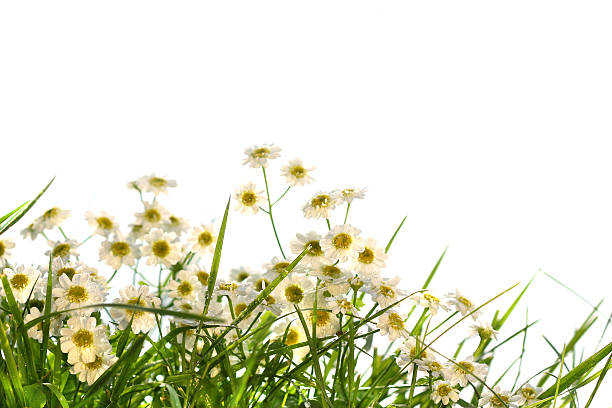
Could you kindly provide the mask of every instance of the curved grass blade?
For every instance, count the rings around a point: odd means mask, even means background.
[[[208,281],[208,285],[203,313],[204,317],[207,314],[215,286],[219,268],[221,253],[226,229],[227,223],[228,214],[230,206],[231,196],[228,200],[222,222],[217,239],[214,252],[213,259],[211,267]]]
[[[400,230],[404,223],[407,218],[407,216],[405,216],[402,220],[401,222],[392,236],[385,248],[385,252],[386,254],[389,250],[396,236]]]
[[[12,219],[12,221],[5,226],[4,225],[0,231],[0,235],[1,235],[18,222],[35,204],[46,191],[50,186],[53,182],[55,178],[55,175],[51,180],[36,197],[35,199],[30,202],[28,206]]]

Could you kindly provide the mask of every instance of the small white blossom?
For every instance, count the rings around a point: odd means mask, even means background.
[[[248,165],[253,168],[262,167],[268,167],[268,160],[274,159],[280,157],[280,153],[281,149],[277,147],[272,144],[265,144],[261,145],[256,145],[245,149],[245,154],[246,156],[243,162],[243,165]]]
[[[285,178],[287,183],[291,186],[303,186],[312,182],[313,180],[309,173],[314,170],[314,167],[305,167],[301,159],[296,159],[289,161],[289,163],[281,168],[281,173]]]
[[[355,227],[346,224],[336,226],[330,230],[328,234],[320,241],[320,245],[325,254],[325,256],[331,259],[337,259],[343,262],[357,258],[359,253],[365,250],[362,238],[359,235],[361,231]]]
[[[257,190],[256,184],[251,182],[243,185],[235,191],[234,195],[234,199],[236,202],[235,210],[237,210],[243,213],[250,213],[254,214],[258,212],[260,204],[265,200],[262,190]]]

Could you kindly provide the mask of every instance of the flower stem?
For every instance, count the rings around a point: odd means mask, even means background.
[[[270,201],[270,197],[268,184],[265,167],[262,166],[264,181],[265,181],[266,191],[268,203],[268,215],[269,215],[273,230],[274,234],[283,258],[286,258],[279,239],[275,225],[272,212],[272,202]]]

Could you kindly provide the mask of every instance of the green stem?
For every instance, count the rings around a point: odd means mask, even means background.
[[[346,224],[351,203],[349,202],[347,205],[346,213],[345,216],[344,220],[344,224]]]
[[[329,219],[326,218],[326,222],[329,230],[331,230],[331,225]]]
[[[282,255],[284,259],[286,258],[285,254],[282,248],[275,225],[272,212],[272,205],[273,205],[270,200],[270,197],[268,184],[265,167],[262,166],[264,180],[266,188],[266,191],[268,203],[268,215],[269,215],[273,230],[275,237]]]

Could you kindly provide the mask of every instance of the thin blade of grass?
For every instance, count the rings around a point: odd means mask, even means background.
[[[386,254],[389,250],[396,236],[400,230],[404,223],[407,218],[407,216],[405,216],[395,231],[385,248],[385,252]]]
[[[228,214],[230,206],[231,196],[227,203],[222,222],[217,239],[216,243],[209,277],[204,309],[203,313],[204,317],[207,314],[215,286],[219,268],[221,254],[227,223]]]
[[[595,387],[592,392],[584,408],[588,408],[593,400],[609,368],[611,360],[612,360],[612,353],[610,353],[610,354],[603,369],[602,369]]]
[[[24,215],[30,211],[30,210],[40,198],[47,190],[53,182],[55,178],[55,175],[51,180],[36,197],[34,200],[30,201],[29,205],[18,214],[20,215],[15,216],[10,223],[9,223],[0,230],[0,235],[1,235],[18,222]]]

